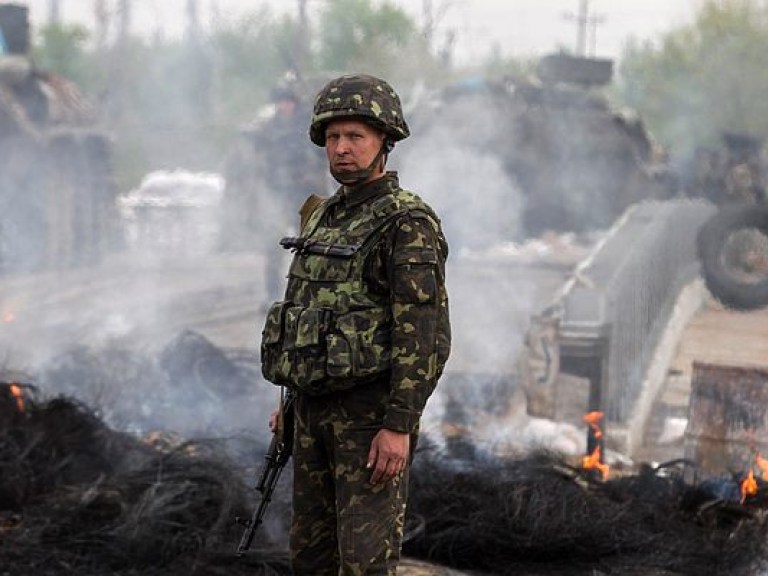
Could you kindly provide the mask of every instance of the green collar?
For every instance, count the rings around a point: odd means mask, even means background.
[[[373,198],[383,195],[399,188],[399,181],[397,171],[388,171],[381,177],[369,183],[352,188],[343,186],[336,192],[335,197],[338,197],[338,201],[346,207],[351,208],[358,206]]]

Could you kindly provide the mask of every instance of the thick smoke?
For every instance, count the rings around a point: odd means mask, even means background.
[[[422,194],[439,213],[455,254],[470,250],[483,252],[499,243],[520,237],[524,198],[517,182],[504,167],[504,150],[499,150],[498,117],[499,111],[479,98],[442,103],[437,111],[414,109],[413,136],[394,152],[393,161],[402,168],[403,184]]]
[[[273,161],[268,147],[275,133],[259,131],[271,114],[244,129],[218,175],[182,170],[152,173],[133,190],[111,191],[115,219],[105,221],[115,236],[92,263],[76,255],[57,270],[6,277],[4,284],[2,337],[6,368],[24,371],[49,394],[73,394],[100,409],[110,424],[142,433],[163,427],[184,435],[226,434],[233,430],[266,431],[267,416],[276,403],[277,390],[260,378],[257,349],[266,306],[283,291],[289,254],[278,247],[279,237],[297,232],[298,206],[310,191],[327,196],[334,188],[324,167],[321,175],[306,169],[310,161],[302,156],[319,153],[306,139],[307,114],[303,111],[298,122],[281,127],[298,143],[295,148],[280,146],[286,165]],[[524,192],[506,164],[508,145],[519,137],[500,124],[498,104],[482,96],[434,103],[407,112],[414,136],[397,147],[390,159],[390,167],[399,171],[402,185],[422,195],[441,216],[451,249],[447,272],[453,328],[453,352],[447,370],[426,413],[425,428],[438,434],[443,421],[453,418],[446,406],[457,400],[471,422],[491,410],[500,417],[517,405],[516,363],[531,316],[546,305],[549,296],[517,256],[526,234],[522,222],[526,204]],[[310,176],[300,194],[287,195],[286,173],[305,170]],[[214,377],[210,365],[241,370],[242,378]],[[188,360],[189,372],[168,369],[181,358]],[[214,349],[224,356],[209,364]],[[92,247],[95,239],[72,246]],[[204,362],[193,351],[205,349]]]
[[[71,394],[97,409],[111,426],[140,433],[156,428],[170,429],[185,436],[221,434],[258,428],[265,434],[268,415],[277,400],[277,390],[262,383],[257,368],[257,345],[264,299],[262,254],[220,254],[218,237],[223,233],[220,206],[223,184],[222,176],[179,172],[149,174],[140,187],[119,196],[121,249],[107,254],[99,264],[75,269],[49,270],[27,274],[11,273],[4,278],[0,338],[4,349],[3,368],[24,374],[13,377],[38,385],[46,395]],[[206,354],[193,354],[177,342],[189,329],[207,340]],[[171,351],[190,365],[187,373],[172,373],[165,364]],[[218,358],[218,364],[210,362],[211,351],[226,350],[229,358]],[[243,375],[235,382],[226,370],[239,369]]]
[[[504,168],[498,144],[498,111],[476,99],[445,104],[438,113],[421,111],[431,120],[424,123],[415,110],[414,136],[395,150],[392,164],[400,173],[402,186],[420,194],[440,215],[451,251],[447,269],[453,339],[452,352],[445,374],[425,413],[424,430],[440,436],[444,424],[462,420],[472,427],[490,413],[500,417],[514,411],[518,425],[527,417],[517,408],[523,400],[516,392],[516,363],[531,316],[545,305],[534,280],[512,255],[515,247],[512,240],[522,237],[521,220],[525,200],[518,184]],[[455,414],[457,405],[464,414]],[[497,442],[498,436],[484,440]]]

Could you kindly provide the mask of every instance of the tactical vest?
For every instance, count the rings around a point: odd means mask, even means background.
[[[364,280],[364,268],[367,259],[385,233],[406,213],[426,217],[439,232],[438,218],[419,197],[402,189],[396,188],[359,206],[358,210],[337,227],[325,226],[328,201],[316,209],[306,223],[299,238],[284,238],[280,243],[296,251],[290,269],[285,300],[273,304],[268,311],[261,343],[262,373],[268,381],[312,395],[347,389],[387,371],[390,367],[392,315],[388,294],[374,294]]]

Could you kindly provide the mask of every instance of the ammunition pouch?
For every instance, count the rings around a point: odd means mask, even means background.
[[[332,309],[303,307],[287,301],[281,301],[273,304],[268,311],[262,336],[261,350],[262,374],[270,382],[312,395],[316,395],[351,388],[363,378],[388,370],[390,366],[391,348],[390,323],[384,308],[373,308],[337,314]]]

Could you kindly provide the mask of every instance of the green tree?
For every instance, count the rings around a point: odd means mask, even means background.
[[[762,137],[768,135],[768,78],[765,72],[765,55],[768,51],[768,6],[757,0],[708,0],[701,8],[692,24],[675,30],[662,37],[659,43],[631,43],[627,46],[620,71],[619,93],[621,98],[640,113],[660,140],[679,154],[688,154],[697,145],[717,143],[722,132],[733,132]]]
[[[58,74],[76,82],[87,91],[95,87],[98,82],[98,74],[94,67],[94,60],[92,54],[88,51],[87,46],[90,35],[86,28],[79,25],[57,24],[49,24],[41,28],[33,46],[32,54],[38,68]]]
[[[296,24],[288,15],[278,20],[267,7],[244,17],[238,21],[214,31],[211,40],[214,51],[215,87],[214,97],[215,115],[219,120],[227,122],[241,122],[254,116],[259,107],[266,102],[270,89],[292,66],[290,46],[295,32]]]
[[[369,0],[330,0],[320,16],[317,56],[319,69],[331,73],[343,73],[362,72],[380,75],[398,83],[420,79],[428,81],[438,76],[439,63],[430,53],[425,40],[420,34],[416,23],[401,9],[386,1],[377,6]]]

